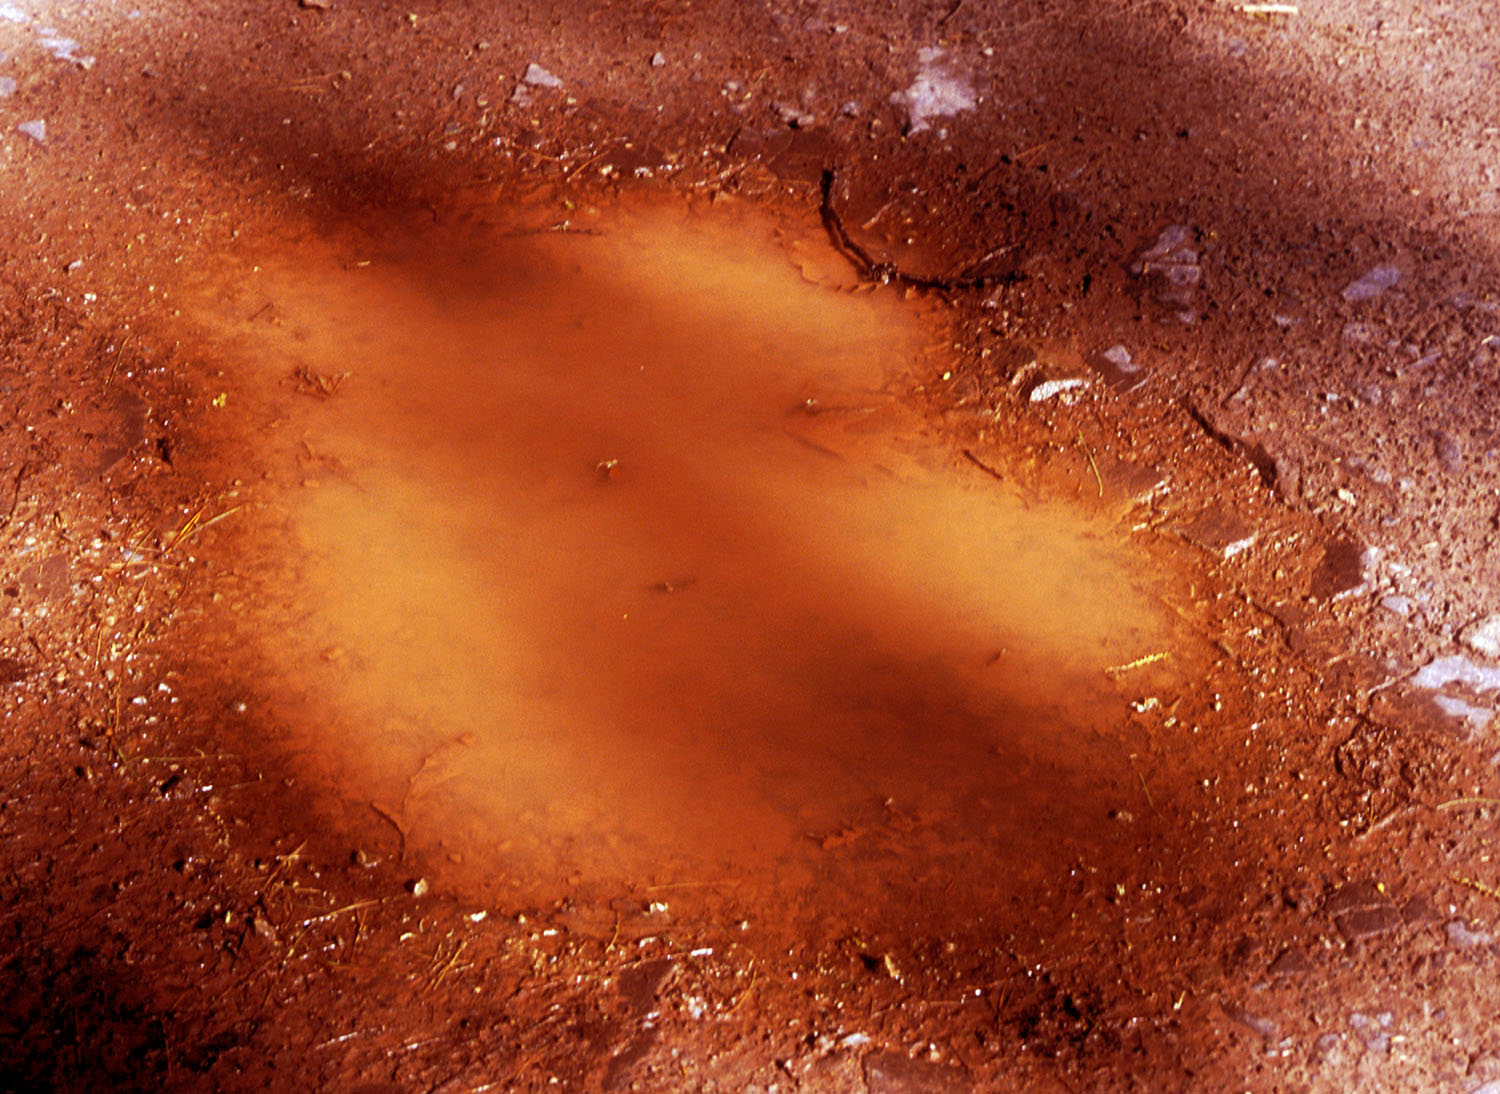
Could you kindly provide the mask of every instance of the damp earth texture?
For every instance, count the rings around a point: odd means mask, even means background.
[[[1500,684],[1500,384],[1495,33],[1477,6],[1079,2],[527,4],[297,2],[219,6],[0,2],[0,830],[0,1089],[793,1092],[1500,1091],[1500,793],[1492,719]]]

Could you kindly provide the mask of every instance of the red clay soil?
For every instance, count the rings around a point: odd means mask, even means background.
[[[5,1089],[850,1091],[1500,1091],[1494,825],[1500,806],[1490,725],[1500,657],[1496,375],[1500,354],[1500,91],[1493,26],[1481,5],[1319,0],[1277,6],[1191,0],[969,0],[862,6],[839,0],[514,4],[311,0],[201,6],[13,0],[0,4],[0,540],[3,544],[0,767],[0,1086]],[[951,471],[1043,505],[1061,501],[1129,544],[1172,618],[1173,647],[1102,677],[1089,754],[1115,757],[1080,774],[1055,757],[1008,757],[1012,782],[1061,789],[1026,802],[1028,841],[998,846],[984,804],[931,817],[879,796],[803,840],[800,873],[760,887],[593,874],[570,863],[484,882],[463,875],[464,841],[416,843],[405,817],[359,793],[331,793],[285,727],[298,707],[239,645],[283,526],[244,507],[283,472],[265,442],[277,404],[239,391],[224,342],[205,336],[188,303],[219,271],[313,248],[357,259],[351,240],[468,225],[522,201],[569,217],[640,199],[756,212],[826,237],[843,263],[803,273],[908,298],[942,346],[914,361],[899,401],[920,413]],[[276,367],[282,403],[339,401],[338,377]],[[932,673],[909,663],[868,701],[893,710]]]

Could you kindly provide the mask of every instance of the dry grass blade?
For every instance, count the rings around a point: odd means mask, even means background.
[[[1110,675],[1117,675],[1154,664],[1169,660],[1171,656],[1170,651],[1161,651],[1146,655],[1123,664],[1107,667],[1104,671]]]
[[[174,549],[195,535],[221,521],[243,508],[243,504],[236,505],[205,520],[202,515],[208,510],[208,502],[197,509],[179,530],[171,536],[162,550],[163,555]]]

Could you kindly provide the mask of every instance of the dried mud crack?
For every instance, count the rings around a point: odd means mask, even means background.
[[[1494,381],[1500,342],[1492,30],[1479,10],[1414,4],[941,3],[894,11],[841,1],[580,6],[284,4],[216,9],[21,0],[0,6],[0,561],[0,941],[0,1089],[773,1091],[1499,1090],[1493,708],[1500,681]]]

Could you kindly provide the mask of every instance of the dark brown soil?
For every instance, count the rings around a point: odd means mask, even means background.
[[[1500,137],[1492,25],[1481,5],[1308,0],[1296,10],[1204,1],[962,0],[900,6],[827,2],[389,5],[341,0],[187,7],[21,0],[0,6],[0,388],[9,411],[0,422],[1,933],[0,1088],[845,1091],[1500,1090],[1496,995],[1494,640],[1485,641],[1500,579],[1495,377],[1500,356]],[[300,709],[243,645],[282,525],[249,503],[287,474],[268,441],[281,402],[341,399],[334,377],[280,370],[281,387],[258,396],[193,311],[206,283],[267,256],[354,256],[351,241],[485,225],[492,212],[530,203],[559,214],[646,198],[764,215],[829,236],[845,263],[808,277],[886,283],[942,338],[900,390],[952,470],[1040,503],[1064,500],[1130,546],[1178,627],[1170,665],[1144,662],[1098,683],[1111,708],[1080,753],[1117,758],[1081,773],[1031,757],[1007,777],[1070,793],[1027,801],[1033,841],[999,850],[981,812],[928,817],[878,795],[805,841],[817,882],[740,885],[676,873],[593,875],[560,852],[552,871],[475,879],[462,840],[421,842],[406,818],[361,791],[337,792],[291,730]],[[890,708],[931,675],[909,664],[871,699]],[[949,80],[948,110],[923,117],[923,93]]]

